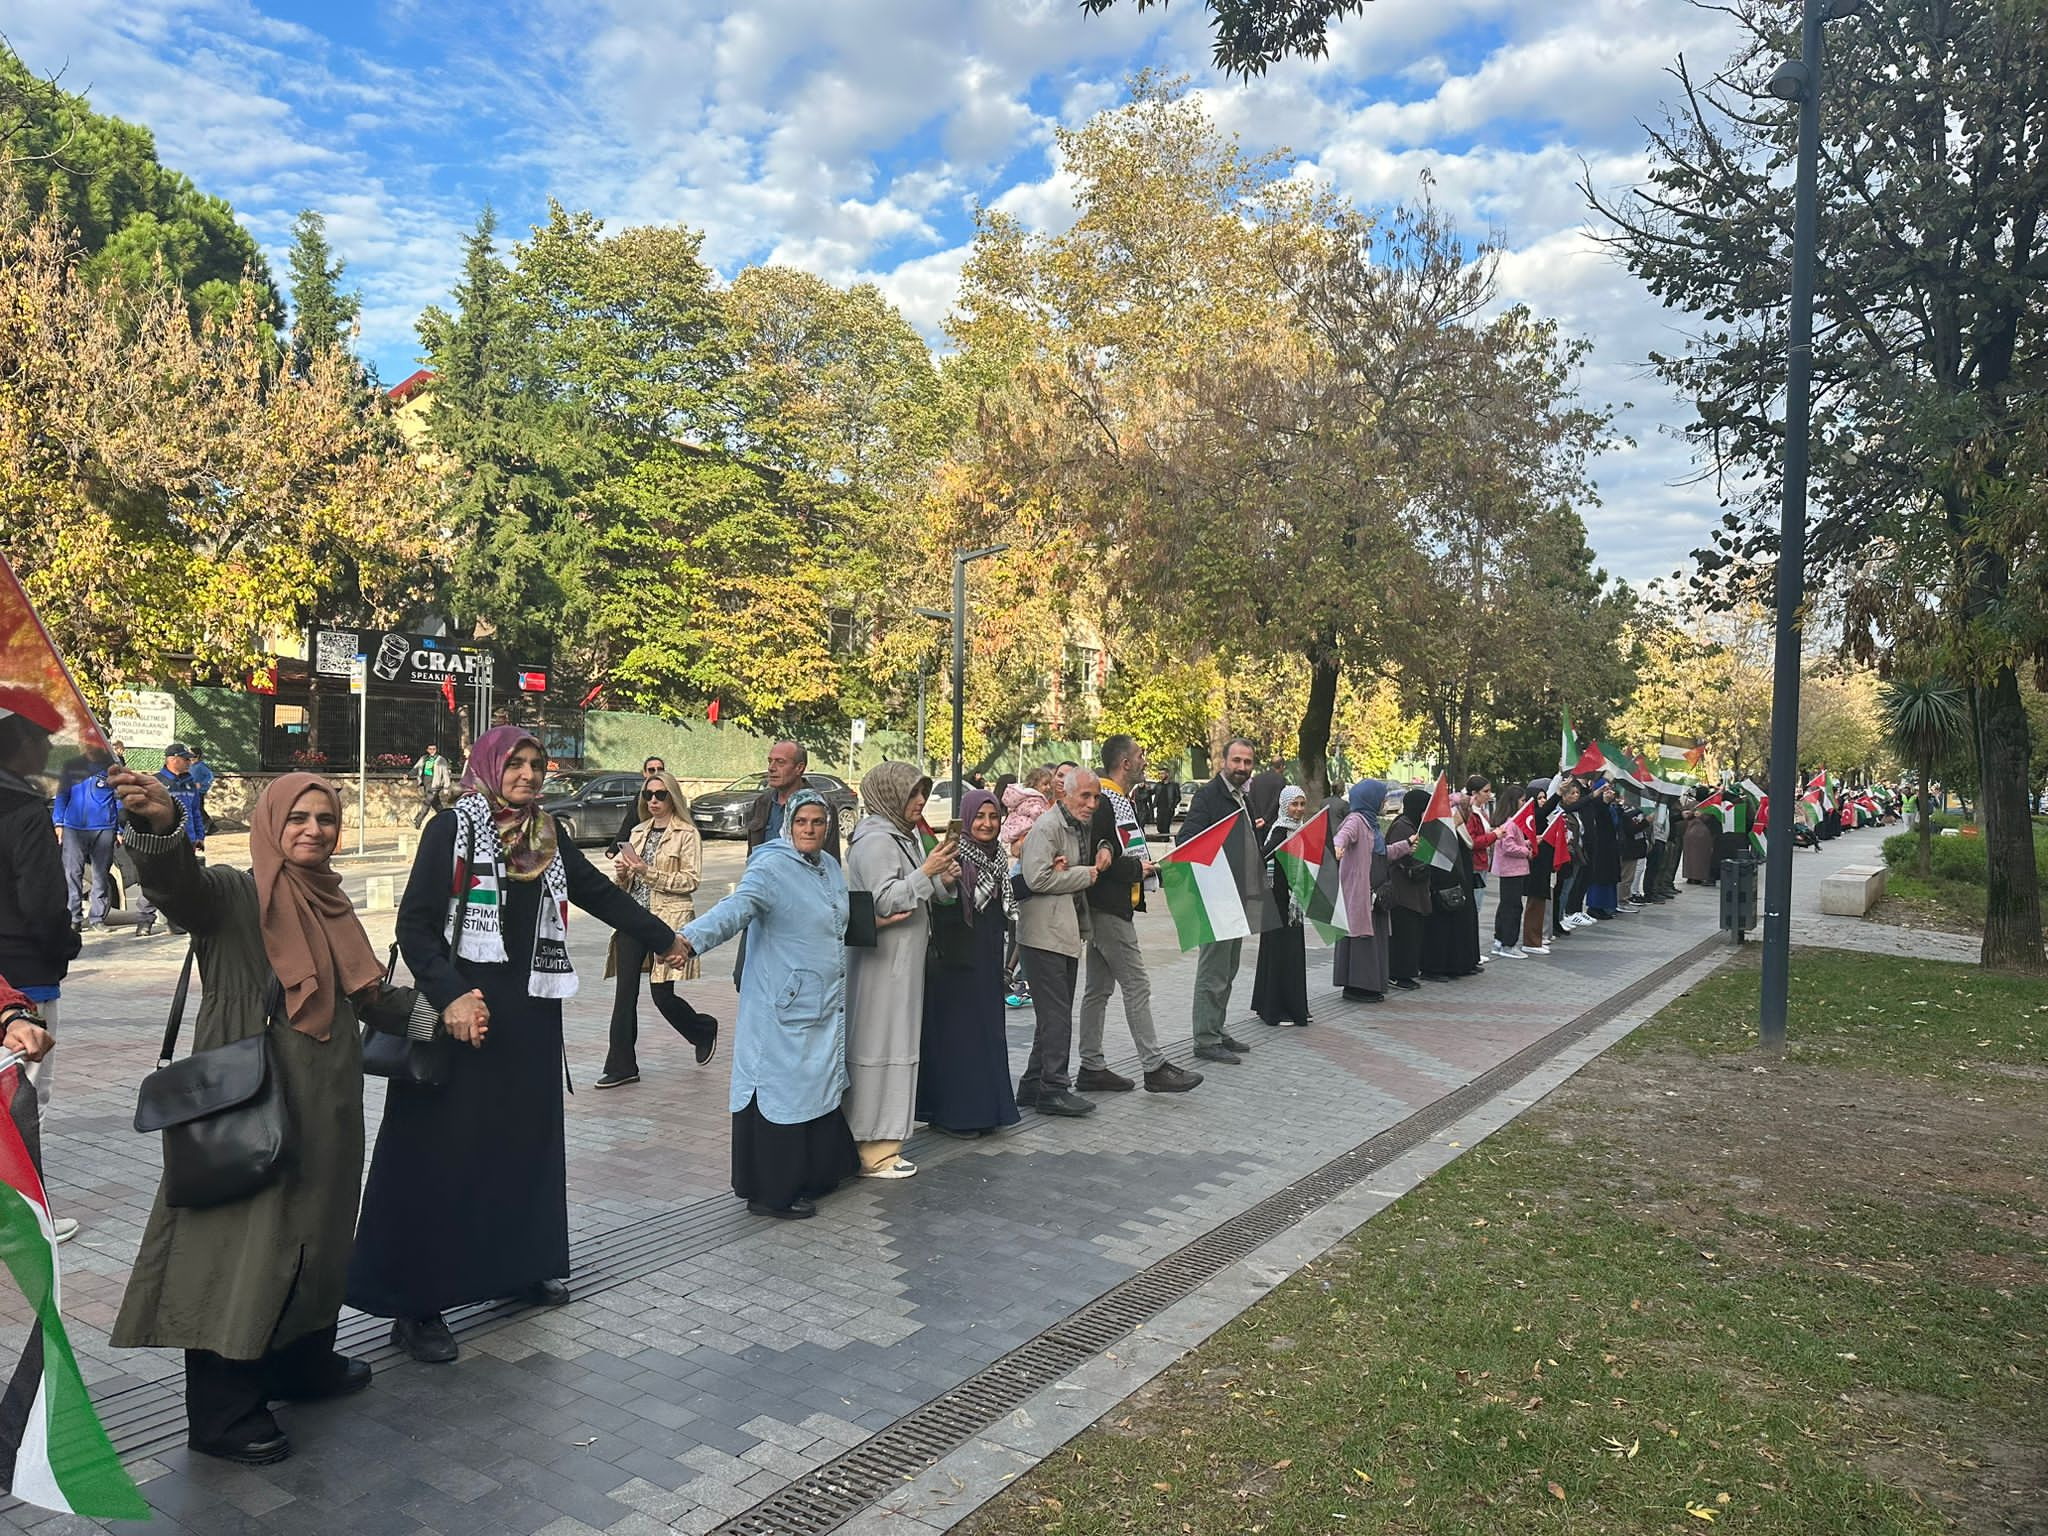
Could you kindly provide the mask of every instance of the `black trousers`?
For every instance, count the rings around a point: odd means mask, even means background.
[[[1527,875],[1501,875],[1496,877],[1497,891],[1497,911],[1494,926],[1495,941],[1504,947],[1514,947],[1520,944]]]
[[[347,1358],[335,1352],[336,1325],[330,1324],[273,1349],[258,1360],[234,1360],[203,1349],[185,1351],[186,1400],[190,1437],[196,1441],[215,1442],[267,1437],[277,1427],[267,1408],[271,1400],[319,1396],[333,1389],[347,1366]]]
[[[1035,947],[1021,946],[1022,964],[1033,994],[1034,1036],[1027,1063],[1017,1088],[1020,1097],[1060,1091],[1069,1088],[1074,997],[1079,979],[1079,958]]]
[[[604,1074],[608,1076],[637,1074],[638,1003],[643,964],[649,952],[623,932],[617,934],[617,977]],[[696,1010],[679,997],[673,982],[650,984],[649,995],[663,1019],[694,1046],[699,1043],[702,1030]]]

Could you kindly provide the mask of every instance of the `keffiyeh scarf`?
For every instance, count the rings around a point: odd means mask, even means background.
[[[502,929],[501,902],[504,889],[504,854],[493,814],[482,794],[470,793],[457,800],[451,903],[445,934],[453,956],[481,963],[509,963]],[[568,897],[564,860],[555,856],[540,874],[541,893],[533,953],[529,961],[528,996],[563,999],[575,996],[579,985],[566,944]]]

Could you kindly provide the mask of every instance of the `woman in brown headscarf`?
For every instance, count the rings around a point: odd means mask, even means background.
[[[333,1350],[361,1182],[364,1143],[362,1070],[356,1005],[377,993],[384,973],[329,860],[340,834],[340,802],[328,782],[307,772],[284,775],[267,787],[251,815],[251,872],[198,863],[181,821],[185,813],[156,778],[119,768],[107,774],[126,811],[125,838],[153,904],[191,936],[203,990],[189,1048],[204,1051],[271,1030],[276,1065],[295,1133],[295,1158],[276,1181],[242,1201],[203,1209],[169,1208],[158,1191],[111,1340],[116,1346],[183,1348],[190,1445],[206,1454],[255,1465],[282,1460],[291,1448],[267,1404],[334,1397],[368,1386],[371,1367]]]
[[[854,829],[844,861],[848,890],[871,892],[878,931],[877,946],[850,951],[846,991],[849,1088],[844,1103],[845,1117],[859,1146],[863,1177],[907,1179],[917,1171],[899,1152],[914,1123],[929,928],[927,902],[948,897],[958,862],[957,848],[951,841],[924,851],[918,830],[932,782],[910,763],[882,762],[862,779],[861,794],[865,815]]]

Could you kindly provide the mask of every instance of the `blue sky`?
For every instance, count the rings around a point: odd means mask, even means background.
[[[619,225],[679,221],[705,231],[707,258],[728,274],[751,262],[788,262],[836,280],[873,279],[931,336],[950,307],[976,198],[1049,229],[1069,215],[1050,133],[1116,101],[1130,71],[1148,65],[1190,75],[1220,121],[1256,149],[1284,147],[1364,204],[1414,195],[1424,174],[1470,233],[1503,243],[1502,289],[1594,342],[1584,393],[1622,409],[1619,425],[1635,442],[1597,463],[1602,504],[1584,509],[1596,550],[1612,573],[1638,582],[1683,564],[1719,511],[1673,432],[1685,411],[1643,368],[1647,351],[1676,344],[1675,324],[1594,243],[1576,183],[1583,167],[1606,189],[1640,179],[1645,121],[1656,121],[1680,51],[1704,66],[1725,58],[1731,42],[1724,17],[1674,0],[1379,0],[1335,30],[1326,60],[1284,62],[1248,85],[1211,72],[1206,12],[1191,0],[1088,18],[1074,0],[447,0],[318,5],[247,0],[12,0],[3,30],[27,63],[156,133],[161,156],[231,202],[281,266],[296,211],[318,207],[364,301],[361,347],[389,384],[416,366],[415,315],[444,298],[460,264],[459,240],[488,200],[510,236],[544,216],[548,196]]]

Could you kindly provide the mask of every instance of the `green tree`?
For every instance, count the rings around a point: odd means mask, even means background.
[[[450,496],[444,512],[455,548],[447,599],[458,623],[480,634],[496,633],[515,649],[548,650],[563,636],[562,619],[568,608],[567,580],[580,566],[588,542],[570,510],[579,477],[591,469],[594,458],[572,421],[541,388],[530,335],[510,290],[510,273],[495,251],[496,214],[487,206],[465,244],[464,268],[452,312],[430,307],[417,322],[420,339],[436,379],[426,420],[428,442],[447,467]]]
[[[17,187],[32,216],[50,211],[64,230],[75,233],[81,255],[75,270],[89,282],[119,278],[132,292],[147,287],[158,264],[191,302],[194,314],[228,320],[239,303],[245,280],[255,286],[258,317],[275,325],[282,314],[259,247],[225,201],[199,192],[187,177],[160,164],[148,129],[91,111],[84,98],[36,75],[0,40],[0,182]]]
[[[1214,57],[1217,67],[1230,75],[1259,76],[1271,64],[1293,55],[1317,60],[1327,53],[1327,30],[1335,22],[1361,11],[1366,0],[1206,0],[1215,32]],[[1084,10],[1096,15],[1111,9],[1118,0],[1080,0]],[[1134,0],[1138,10],[1165,6],[1169,0]]]
[[[2020,669],[2048,663],[2048,611],[2036,582],[2048,437],[2048,329],[2042,305],[2048,196],[2041,146],[2048,138],[2048,11],[2040,0],[1950,0],[1866,7],[1828,33],[1822,101],[1809,569],[1818,590],[1840,602],[1849,654],[1869,663],[1885,646],[1946,654],[1972,696],[1989,874],[1984,962],[2043,969],[2040,893],[2024,789],[2031,750]],[[1752,580],[1776,547],[1785,355],[1784,300],[1796,110],[1770,102],[1766,80],[1796,46],[1798,7],[1789,0],[1740,0],[1726,11],[1747,34],[1737,54],[1704,85],[1679,63],[1681,98],[1670,122],[1651,134],[1649,183],[1617,204],[1593,200],[1615,223],[1614,248],[1660,299],[1697,320],[1684,348],[1652,361],[1696,406],[1692,437],[1718,474],[1741,491],[1713,548],[1699,552],[1700,581],[1721,594]]]
[[[1932,675],[1917,678],[1888,680],[1881,688],[1880,699],[1884,728],[1895,750],[1914,767],[1921,812],[1919,819],[1919,871],[1924,878],[1931,874],[1932,825],[1927,802],[1928,786],[1934,781],[1936,764],[1962,748],[1968,739],[1970,726],[1966,694],[1943,677]]]
[[[360,294],[339,289],[345,264],[333,255],[327,240],[324,215],[308,208],[299,214],[293,225],[293,244],[288,256],[292,310],[291,345],[294,371],[303,377],[312,366],[315,356],[328,351],[349,351],[360,310]]]

